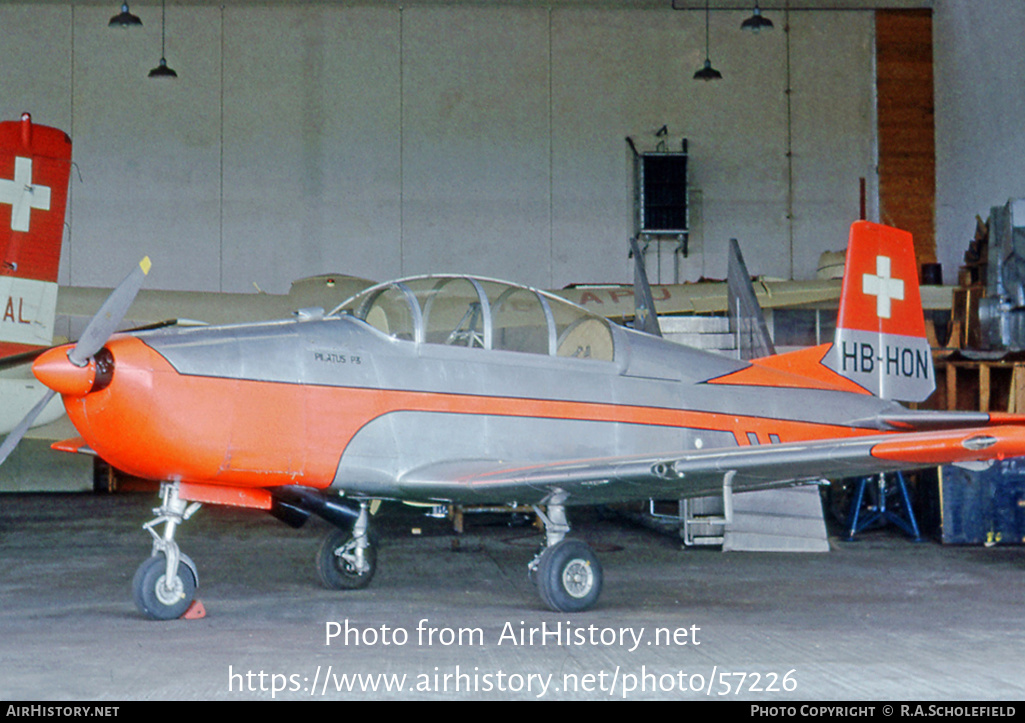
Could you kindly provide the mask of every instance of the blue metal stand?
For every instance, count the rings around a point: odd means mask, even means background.
[[[885,474],[862,478],[857,481],[857,488],[850,510],[847,539],[852,541],[857,533],[881,520],[895,524],[916,542],[921,541],[920,533],[912,507],[905,480],[902,473],[898,472],[894,474],[896,479],[896,491],[903,508],[895,510],[887,508],[887,492],[888,482]],[[862,511],[863,502],[867,514],[863,516]]]

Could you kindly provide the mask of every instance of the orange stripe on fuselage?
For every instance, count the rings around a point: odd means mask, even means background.
[[[386,414],[401,412],[422,412],[608,422],[733,432],[738,444],[748,445],[747,432],[754,432],[763,440],[775,433],[783,442],[861,435],[869,432],[832,425],[633,405],[400,390],[318,386],[178,374],[161,355],[134,337],[121,337],[107,344],[115,358],[115,375],[109,388],[83,396],[64,399],[69,416],[91,447],[106,461],[129,474],[150,479],[258,487],[299,484],[322,488],[330,486],[346,446],[364,425]]]

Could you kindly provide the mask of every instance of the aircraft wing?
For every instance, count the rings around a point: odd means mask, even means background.
[[[888,434],[771,445],[742,446],[637,457],[616,457],[517,464],[492,460],[470,460],[431,465],[412,470],[397,480],[402,494],[412,500],[424,498],[469,503],[510,499],[524,503],[542,503],[561,491],[566,504],[592,504],[652,498],[665,499],[719,495],[725,483],[738,492],[817,482],[823,478],[840,479],[893,471],[990,460],[1010,456],[1025,443],[1025,426],[1004,425],[991,427]]]
[[[651,291],[658,313],[663,315],[725,312],[729,310],[727,282],[704,281],[691,283],[652,286]],[[764,309],[821,303],[836,303],[840,296],[840,280],[787,281],[760,279],[754,283],[754,291],[760,307]],[[629,318],[635,315],[634,289],[630,286],[615,284],[591,284],[553,290],[552,293],[609,318]]]

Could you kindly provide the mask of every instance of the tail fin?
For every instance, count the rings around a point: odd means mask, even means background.
[[[631,250],[630,254],[634,260],[634,289],[635,311],[633,328],[660,337],[662,335],[652,294],[646,271],[644,256],[641,252],[636,237],[631,237],[629,241]]]
[[[834,371],[880,397],[905,401],[923,401],[936,387],[930,346],[927,340],[918,281],[918,274],[911,234],[894,228],[858,220],[851,227],[835,340],[823,363]]]
[[[52,344],[56,309],[57,283],[71,163],[71,140],[64,132],[52,127],[33,124],[29,113],[24,113],[19,121],[0,122],[0,358]]]
[[[730,238],[727,281],[728,315],[730,322],[730,330],[736,340],[740,359],[749,359],[762,358],[776,354],[775,347],[768,330],[764,315],[758,301],[737,240]]]

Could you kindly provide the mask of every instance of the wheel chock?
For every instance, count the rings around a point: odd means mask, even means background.
[[[193,601],[183,614],[182,613],[181,619],[190,620],[201,619],[206,616],[206,611],[204,606],[199,599]]]

